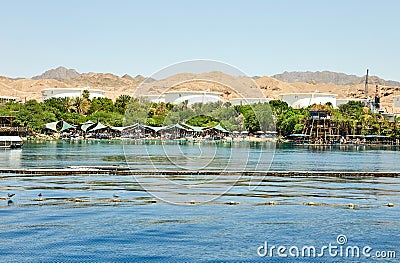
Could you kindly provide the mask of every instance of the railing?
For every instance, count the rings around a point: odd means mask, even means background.
[[[0,132],[27,132],[27,128],[25,127],[0,127]]]

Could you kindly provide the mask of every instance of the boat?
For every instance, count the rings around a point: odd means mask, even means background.
[[[23,141],[21,137],[17,136],[0,136],[0,148],[8,148],[12,149],[17,148],[21,148],[23,144]]]

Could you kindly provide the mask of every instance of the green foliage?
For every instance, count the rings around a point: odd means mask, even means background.
[[[215,118],[223,127],[230,131],[234,131],[241,130],[240,126],[241,127],[245,127],[241,118],[239,118],[239,114],[234,107],[228,106],[224,105],[226,106],[217,109],[212,112],[211,111],[211,116]]]
[[[199,115],[195,116],[186,121],[187,124],[192,126],[203,127],[211,127],[216,126],[219,122],[218,120],[210,116],[204,115]]]
[[[39,132],[43,130],[46,123],[60,120],[64,120],[72,124],[79,124],[91,120],[95,122],[99,121],[107,125],[116,126],[122,126],[131,125],[137,122],[153,126],[165,126],[184,122],[194,126],[213,126],[219,123],[228,130],[232,131],[236,130],[241,131],[246,130],[253,133],[259,130],[265,131],[274,130],[275,126],[279,134],[284,136],[294,133],[299,133],[303,131],[306,121],[309,116],[309,110],[313,107],[327,107],[332,113],[332,119],[343,134],[379,134],[400,137],[399,117],[394,123],[390,123],[380,115],[373,113],[359,102],[352,101],[335,109],[328,105],[317,105],[304,109],[294,109],[288,106],[285,102],[274,100],[267,103],[260,103],[251,105],[233,106],[228,103],[218,103],[196,104],[189,106],[187,101],[175,106],[169,103],[153,103],[146,101],[140,101],[127,95],[122,95],[114,102],[107,98],[95,98],[91,101],[84,97],[78,98],[53,98],[40,103],[34,100],[30,100],[23,104],[12,102],[0,104],[0,116],[14,116],[13,124],[28,127],[31,131]]]
[[[151,103],[147,101],[141,102],[136,98],[130,100],[129,104],[126,107],[124,118],[124,125],[132,125],[136,123],[140,123],[144,124],[146,123],[146,119],[148,116],[149,111],[151,104]]]
[[[90,95],[90,91],[88,90],[83,90],[82,94],[82,98],[83,98],[89,101],[90,99],[89,100]]]
[[[267,130],[271,131],[275,130],[275,124],[273,118],[272,111],[270,105],[267,103],[257,103],[252,106],[253,108],[254,113],[258,121],[260,130],[263,131],[267,131]]]
[[[88,119],[94,122],[100,122],[106,125],[119,127],[122,126],[123,126],[123,115],[116,112],[111,112],[99,111],[89,115],[88,114]]]
[[[19,111],[14,114],[15,118],[13,123],[18,126],[24,126],[34,131],[41,131],[46,123],[55,121],[57,120],[56,116],[53,112],[46,110],[44,105],[34,100],[28,100],[25,104],[21,104]],[[11,111],[10,114],[11,116]]]
[[[349,101],[348,103],[340,105],[339,108],[340,113],[345,116],[356,117],[358,117],[363,114],[364,106],[362,103],[363,102],[355,101]]]
[[[121,114],[125,114],[125,112],[132,98],[128,95],[120,95],[116,100],[114,105],[115,109],[115,111]]]
[[[295,124],[293,131],[293,133],[300,133],[302,132],[304,128],[304,124],[296,123],[298,124]]]
[[[165,121],[165,116],[159,115],[154,115],[153,117],[149,118],[146,119],[146,125],[157,127],[165,126],[164,119]]]
[[[92,114],[98,112],[98,111],[109,112],[113,112],[114,110],[114,105],[113,101],[109,98],[105,98],[99,97],[101,98],[93,98],[93,99],[88,110],[88,114]]]
[[[71,124],[80,124],[85,122],[88,121],[88,118],[85,116],[75,112],[71,113],[69,112],[65,112],[67,113],[63,113],[57,120],[63,120]]]
[[[193,110],[189,109],[187,109],[181,110],[179,105],[175,107],[168,113],[168,114],[165,119],[165,125],[171,125],[173,124],[185,122],[191,118],[196,115]]]

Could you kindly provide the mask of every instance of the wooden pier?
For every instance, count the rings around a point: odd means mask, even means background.
[[[341,178],[362,177],[400,177],[400,172],[380,172],[346,171],[224,171],[202,170],[198,171],[180,170],[165,170],[161,171],[153,170],[132,170],[124,166],[95,166],[81,167],[56,168],[40,168],[18,169],[0,169],[0,175],[12,174],[17,175],[58,176],[81,175],[113,175],[128,176],[132,175],[163,176],[175,176],[179,175],[186,176],[249,176],[263,177],[337,177]]]

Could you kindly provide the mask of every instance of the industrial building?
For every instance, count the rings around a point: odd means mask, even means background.
[[[43,100],[46,100],[52,98],[76,97],[81,97],[84,91],[87,90],[89,91],[89,99],[92,99],[98,97],[105,97],[105,91],[97,89],[91,89],[88,87],[84,87],[80,88],[53,88],[43,89],[42,92]]]
[[[231,104],[235,106],[238,105],[246,105],[260,103],[267,103],[274,99],[263,97],[265,98],[234,98],[230,99]]]
[[[179,104],[186,101],[187,101],[189,106],[195,103],[203,103],[218,102],[222,102],[222,98],[221,97],[223,93],[219,92],[201,91],[168,91],[170,92],[165,92],[165,103]]]
[[[311,105],[316,104],[322,104],[330,103],[333,107],[337,107],[336,100],[337,95],[335,94],[323,93],[315,92],[313,93],[290,93],[280,94],[280,100],[281,100],[285,102],[290,106],[294,108],[305,108]]]

